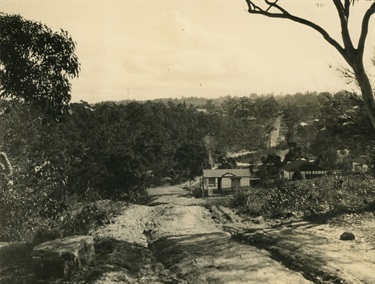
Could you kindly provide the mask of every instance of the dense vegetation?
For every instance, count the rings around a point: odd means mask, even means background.
[[[228,97],[217,100],[203,100],[198,104],[186,106],[189,98],[179,102],[157,101],[116,103],[106,102],[93,105],[83,102],[70,104],[68,111],[61,118],[59,122],[51,119],[38,109],[27,105],[15,106],[9,101],[1,101],[0,139],[2,152],[6,153],[13,167],[12,177],[3,175],[1,187],[1,240],[30,238],[40,226],[65,225],[55,220],[66,220],[66,212],[78,202],[89,202],[101,199],[123,200],[133,202],[143,202],[147,198],[145,189],[168,182],[179,183],[200,175],[203,168],[210,167],[209,162],[216,161],[233,168],[233,162],[226,155],[229,151],[248,150],[253,152],[246,162],[273,165],[262,178],[275,178],[284,161],[277,155],[284,149],[291,159],[301,158],[320,159],[323,166],[332,169],[345,169],[345,162],[354,157],[364,156],[370,148],[372,139],[366,119],[361,113],[361,104],[355,94],[341,93],[334,96],[330,94],[299,94],[281,97],[266,96]],[[275,120],[281,116],[280,137],[276,147],[270,148],[269,143]],[[93,212],[101,218],[97,208],[88,208]],[[40,217],[47,221],[41,223]],[[341,154],[346,149],[347,155]]]
[[[286,185],[272,187],[265,190],[264,188],[245,188],[234,194],[233,199],[233,205],[239,208],[242,212],[252,216],[263,216],[271,218],[290,217],[294,216],[307,218],[312,217],[316,220],[327,218],[331,216],[353,212],[372,211],[375,209],[375,181],[373,177],[360,175],[352,175],[338,178],[333,176],[328,176],[312,180],[303,180],[296,182],[291,182]]]
[[[78,201],[108,198],[139,202],[145,197],[145,187],[160,184],[165,177],[172,177],[177,181],[189,177],[192,173],[197,174],[196,165],[200,168],[205,162],[205,155],[199,155],[204,148],[203,141],[208,126],[204,115],[182,105],[170,105],[150,103],[143,104],[134,102],[126,105],[116,105],[112,103],[102,103],[92,107],[85,103],[71,104],[69,111],[59,122],[48,120],[38,110],[28,106],[12,108],[9,102],[2,101],[1,131],[2,151],[6,153],[13,166],[12,182],[3,182],[1,193],[6,196],[1,197],[3,214],[1,227],[8,230],[2,230],[3,234],[15,226],[19,229],[20,225],[26,230],[25,221],[33,220],[32,215],[40,215],[51,218],[56,218],[66,210],[73,197]],[[189,158],[194,160],[186,164],[187,150]],[[18,234],[14,232],[8,232],[13,238]],[[11,226],[6,222],[19,222]],[[34,229],[34,224],[30,224],[29,229]],[[192,151],[197,151],[194,157]]]

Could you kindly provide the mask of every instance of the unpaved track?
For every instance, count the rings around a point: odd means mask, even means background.
[[[197,199],[184,197],[187,193],[178,187],[166,187],[150,190],[150,195],[155,197],[150,206],[131,205],[111,224],[94,232],[96,237],[108,237],[119,241],[138,245],[148,250],[152,256],[153,261],[146,261],[145,267],[139,268],[138,275],[130,275],[128,267],[107,272],[95,283],[310,283],[299,273],[290,270],[271,258],[268,252],[233,240],[228,232],[224,231],[223,226],[213,221],[211,212],[203,206],[190,204],[199,204],[206,201]],[[133,259],[134,263],[141,265],[138,260]]]
[[[299,220],[288,221],[283,223],[267,222],[261,219],[253,220],[244,220],[230,209],[222,206],[209,205],[207,200],[187,197],[187,192],[180,187],[172,186],[148,190],[152,200],[148,206],[132,205],[124,209],[112,224],[98,230],[94,234],[97,238],[115,240],[117,245],[110,254],[114,260],[106,269],[106,273],[95,283],[277,283],[375,283],[375,257],[374,252],[375,222],[370,220],[363,224],[363,220],[341,226],[319,225]],[[356,241],[344,242],[339,240],[340,234],[346,230],[352,230],[357,236]]]

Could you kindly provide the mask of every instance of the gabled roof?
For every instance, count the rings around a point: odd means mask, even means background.
[[[297,170],[304,171],[324,171],[326,170],[317,165],[312,163],[305,160],[296,160],[286,165],[282,168],[283,170],[289,172],[293,172]]]
[[[366,160],[360,157],[359,158],[355,158],[351,160],[354,164],[355,163],[362,164],[362,165],[367,164]]]
[[[225,176],[228,177],[234,176],[237,177],[250,177],[251,175],[249,170],[247,169],[206,169],[208,170],[203,170],[203,177],[208,178],[216,178]]]

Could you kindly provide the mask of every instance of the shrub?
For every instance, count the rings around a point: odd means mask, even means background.
[[[283,186],[266,189],[262,188],[254,188],[242,189],[234,195],[232,201],[233,205],[241,209],[243,212],[253,216],[264,215],[271,217],[278,217],[288,215],[294,212],[299,212],[306,216],[336,212],[348,212],[361,210],[375,201],[375,179],[367,176],[358,175],[356,176],[347,176],[341,179],[331,176],[321,178],[312,180],[304,180],[291,182]]]
[[[54,240],[61,237],[61,233],[58,230],[49,228],[47,227],[39,227],[35,232],[33,237],[32,244],[35,245],[35,246],[48,241],[53,240]]]
[[[115,216],[119,214],[121,210],[126,203],[124,202],[116,202],[108,200],[101,200],[95,201],[82,203],[78,204],[74,210],[66,211],[53,226],[57,229],[62,233],[63,236],[78,235],[86,235],[97,228],[106,224],[110,223],[111,219]]]
[[[257,216],[262,215],[266,213],[263,207],[265,206],[267,198],[267,193],[264,189],[260,188],[242,188],[235,193],[232,200],[232,204],[236,207],[240,208],[242,212],[253,216]]]
[[[28,240],[32,237],[33,231],[38,221],[37,213],[35,209],[34,210],[35,200],[25,193],[21,193],[11,190],[4,190],[0,187],[0,241],[24,241]]]
[[[112,201],[104,202],[97,200],[98,196],[90,193],[79,197],[73,196],[69,196],[57,190],[49,190],[32,192],[27,190],[22,192],[14,190],[7,190],[0,187],[0,241],[10,242],[19,241],[30,242],[37,244],[50,240],[71,235],[81,235],[88,234],[89,231],[109,222],[112,217],[118,213],[121,206]],[[76,200],[83,200],[80,204]],[[111,206],[111,204],[117,204],[117,206]],[[106,206],[102,205],[106,202]]]

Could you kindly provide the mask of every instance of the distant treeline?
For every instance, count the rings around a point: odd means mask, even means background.
[[[60,121],[53,121],[34,108],[27,106],[12,106],[11,101],[0,101],[0,137],[2,152],[6,153],[14,168],[13,179],[13,189],[35,191],[42,189],[55,193],[60,191],[78,194],[94,192],[102,197],[131,200],[136,201],[142,199],[146,187],[158,185],[166,181],[181,182],[199,175],[202,169],[210,166],[209,162],[224,160],[228,151],[249,150],[258,151],[259,155],[252,158],[250,162],[260,161],[261,156],[273,151],[288,149],[288,143],[292,142],[299,145],[301,150],[299,155],[309,158],[320,158],[327,167],[336,167],[340,157],[334,157],[338,150],[349,149],[352,156],[360,156],[364,153],[368,153],[372,138],[367,129],[368,124],[362,108],[361,100],[355,94],[344,92],[334,95],[327,93],[313,93],[278,96],[266,96],[224,97],[216,100],[197,98],[187,98],[171,100],[158,100],[142,102],[132,101],[124,103],[104,102],[92,105],[85,102],[71,103]],[[275,118],[281,118],[278,144],[270,150],[269,143],[270,135],[275,129]]]
[[[276,95],[272,93],[273,94],[263,94],[259,95],[255,93],[243,96],[233,96],[229,95],[216,98],[208,98],[198,97],[190,96],[192,97],[170,98],[159,98],[148,100],[149,101],[157,103],[159,102],[166,103],[170,102],[174,104],[185,104],[189,106],[191,105],[194,107],[200,107],[204,106],[208,102],[210,102],[219,108],[226,100],[230,99],[234,99],[238,98],[243,97],[253,100],[257,98],[264,97],[274,97],[279,104],[283,105],[288,104],[305,105],[309,103],[318,103],[318,92],[305,92],[307,93],[285,94],[280,94]],[[121,100],[119,101],[114,101],[114,103],[119,104],[127,104],[138,100]]]

